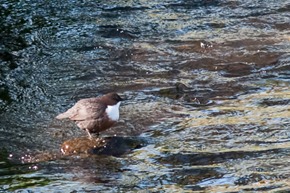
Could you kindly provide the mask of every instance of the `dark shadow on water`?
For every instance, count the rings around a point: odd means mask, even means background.
[[[283,148],[279,149],[273,149],[257,151],[231,151],[227,152],[209,153],[203,153],[185,154],[181,153],[168,155],[169,156],[162,157],[158,159],[161,163],[165,164],[180,165],[188,165],[192,166],[197,165],[209,165],[221,163],[225,162],[229,160],[245,159],[252,158],[256,158],[266,154],[276,154],[287,151]]]

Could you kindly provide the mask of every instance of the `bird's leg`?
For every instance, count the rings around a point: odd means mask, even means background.
[[[89,136],[89,139],[92,139],[93,138],[88,129],[86,129],[87,132]]]

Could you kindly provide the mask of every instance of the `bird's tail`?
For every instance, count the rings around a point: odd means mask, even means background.
[[[68,112],[63,112],[65,113],[62,113],[56,116],[55,118],[58,119],[64,119],[69,117],[67,113]]]

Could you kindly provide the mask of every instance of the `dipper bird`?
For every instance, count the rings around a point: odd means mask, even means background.
[[[119,117],[119,108],[120,104],[123,99],[116,93],[109,93],[100,97],[83,99],[79,100],[76,104],[65,112],[60,114],[55,118],[60,119],[65,119],[67,118],[75,122],[80,129],[86,130],[90,138],[92,138],[91,133],[95,133],[99,134],[99,132],[103,131],[110,128],[112,126],[118,121]]]

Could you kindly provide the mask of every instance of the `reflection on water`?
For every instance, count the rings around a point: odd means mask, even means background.
[[[285,1],[201,1],[174,0],[158,1],[82,1],[20,2],[3,0],[0,4],[0,117],[0,182],[0,191],[9,192],[20,190],[40,192],[74,191],[137,192],[141,190],[155,191],[197,191],[220,192],[255,191],[289,191],[289,130],[289,39],[289,3]],[[53,118],[81,98],[94,97],[112,91],[122,93],[128,99],[121,107],[121,120],[118,125],[101,134],[111,148],[91,148],[99,144],[88,142],[81,131],[72,124],[57,121]],[[69,147],[63,156],[60,149],[64,147]]]

